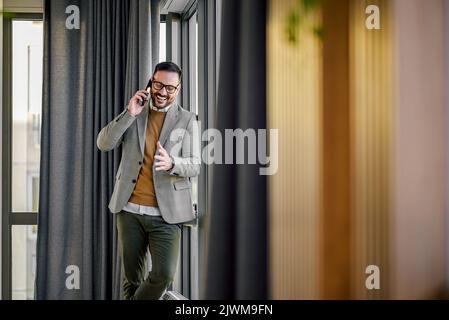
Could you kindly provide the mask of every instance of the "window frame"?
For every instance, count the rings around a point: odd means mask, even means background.
[[[197,109],[198,119],[201,123],[201,131],[214,126],[214,121],[216,105],[216,94],[218,86],[219,56],[221,9],[222,0],[197,0],[189,2],[184,12],[180,14],[168,12],[166,21],[167,25],[166,44],[167,61],[172,61],[179,64],[183,71],[183,87],[179,99],[183,106],[190,109],[191,105],[191,92],[196,89],[197,97]],[[206,216],[209,206],[208,201],[211,191],[209,187],[212,175],[212,167],[202,163],[200,176],[198,178],[198,192],[197,205],[198,219],[195,225],[183,228],[180,257],[174,283],[172,288],[190,299],[203,299],[205,294],[204,290],[206,277],[205,272],[207,249],[207,232],[209,220]],[[196,13],[198,32],[195,36],[197,43],[198,64],[196,67],[198,88],[192,87],[191,78],[191,60],[189,46],[192,32],[189,28],[189,20]],[[202,147],[207,143],[201,142]]]
[[[193,48],[191,40],[196,41],[196,50],[199,50],[200,44],[199,40],[196,36],[196,25],[194,31],[189,28],[190,19],[196,15],[199,35],[199,0],[190,0],[185,9],[182,13],[177,13],[169,12],[166,16],[166,40],[166,53],[167,61],[172,61],[180,65],[183,71],[182,86],[182,90],[178,100],[181,105],[188,110],[191,111],[197,111],[199,116],[201,106],[197,97],[197,110],[193,110],[191,103],[195,97],[192,92],[197,89],[195,83],[191,82],[193,78],[192,73],[196,67],[194,62],[192,65],[192,59],[196,59],[195,52],[191,52]],[[179,292],[188,298],[194,300],[199,299],[199,289],[200,285],[199,272],[199,246],[202,246],[199,242],[199,219],[197,219],[197,223],[183,227],[181,238],[180,257],[174,281],[171,289]],[[195,207],[198,212],[200,197],[199,196],[202,172],[198,180],[198,196],[196,200]],[[196,75],[199,85],[199,71]]]
[[[38,225],[38,212],[13,212],[12,207],[12,102],[12,49],[12,22],[16,20],[29,21],[43,21],[43,13],[14,13],[14,17],[3,17],[3,65],[2,84],[3,88],[2,105],[2,186],[2,207],[1,242],[2,258],[1,262],[2,266],[1,270],[2,276],[2,299],[8,300],[12,300],[12,225]]]
[[[194,94],[196,88],[196,84],[193,80],[196,75],[192,74],[197,71],[196,65],[191,61],[195,59],[195,54],[194,50],[199,47],[199,43],[196,37],[196,29],[192,30],[190,22],[195,16],[198,24],[198,1],[193,1],[187,8],[180,18],[181,28],[181,65],[183,72],[183,78],[184,89],[182,92],[182,105],[189,108],[187,109],[193,112]],[[199,299],[199,261],[198,252],[199,244],[198,237],[198,218],[196,223],[184,228],[181,246],[182,248],[182,288],[183,294],[187,295],[190,299],[195,300]],[[195,210],[198,210],[199,196],[194,202]],[[197,190],[199,190],[200,179],[197,177]],[[200,108],[199,103],[196,107],[198,113]],[[196,76],[198,80],[199,71]],[[192,45],[192,41],[197,43]]]
[[[194,0],[189,2],[184,12],[179,14],[170,12],[166,15],[166,60],[175,62],[179,65],[183,71],[182,82],[182,89],[177,101],[187,110],[192,111],[190,102],[191,96],[192,84],[190,83],[191,77],[189,54],[189,40],[192,38],[189,35],[189,21],[197,12],[198,1]],[[188,298],[193,300],[198,299],[199,295],[198,262],[198,222],[190,225],[184,225],[181,234],[180,257],[178,261],[177,271],[170,289],[179,292]]]

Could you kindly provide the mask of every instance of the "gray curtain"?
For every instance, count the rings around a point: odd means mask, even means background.
[[[267,261],[268,257],[267,228],[268,213],[267,206],[267,187],[266,176],[259,175],[259,165],[223,165],[213,166],[213,188],[209,218],[209,234],[205,299],[267,299],[268,275]],[[266,0],[223,0],[222,15],[219,86],[217,102],[216,128],[224,135],[224,129],[262,129],[266,127]]]
[[[46,0],[44,4],[44,73],[40,197],[38,223],[36,293],[36,299],[117,299],[121,297],[121,277],[114,215],[107,208],[109,198],[112,192],[115,172],[119,164],[120,150],[108,153],[100,153],[96,146],[96,134],[122,110],[134,92],[145,85],[159,56],[159,0]],[[80,29],[66,29],[66,8],[71,5],[77,5],[80,11]],[[76,284],[71,266],[79,269],[79,289],[71,289],[70,285]]]

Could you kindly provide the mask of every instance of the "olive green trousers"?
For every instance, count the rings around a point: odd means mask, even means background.
[[[123,286],[125,299],[151,299],[156,300],[160,298],[163,293],[172,282],[175,274],[178,261],[182,224],[169,224],[165,222],[161,216],[140,215],[123,211],[117,213],[117,223],[119,247],[124,275],[124,282]],[[151,270],[145,279],[146,261],[146,256],[148,248],[151,256]]]

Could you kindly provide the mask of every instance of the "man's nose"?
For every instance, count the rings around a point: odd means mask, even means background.
[[[162,95],[167,95],[167,92],[165,87],[163,87],[160,91],[159,89],[159,93]]]

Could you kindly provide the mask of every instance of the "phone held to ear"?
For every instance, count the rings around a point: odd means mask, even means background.
[[[147,92],[145,92],[146,98],[145,100],[141,100],[140,103],[141,106],[143,106],[148,99],[149,93]],[[150,79],[145,89],[146,91],[149,87],[150,89],[152,85],[152,79]]]
[[[139,104],[142,106],[144,106],[145,102],[149,100],[148,99],[149,93],[147,92],[143,93],[147,96],[145,97],[147,98],[140,100]]]

